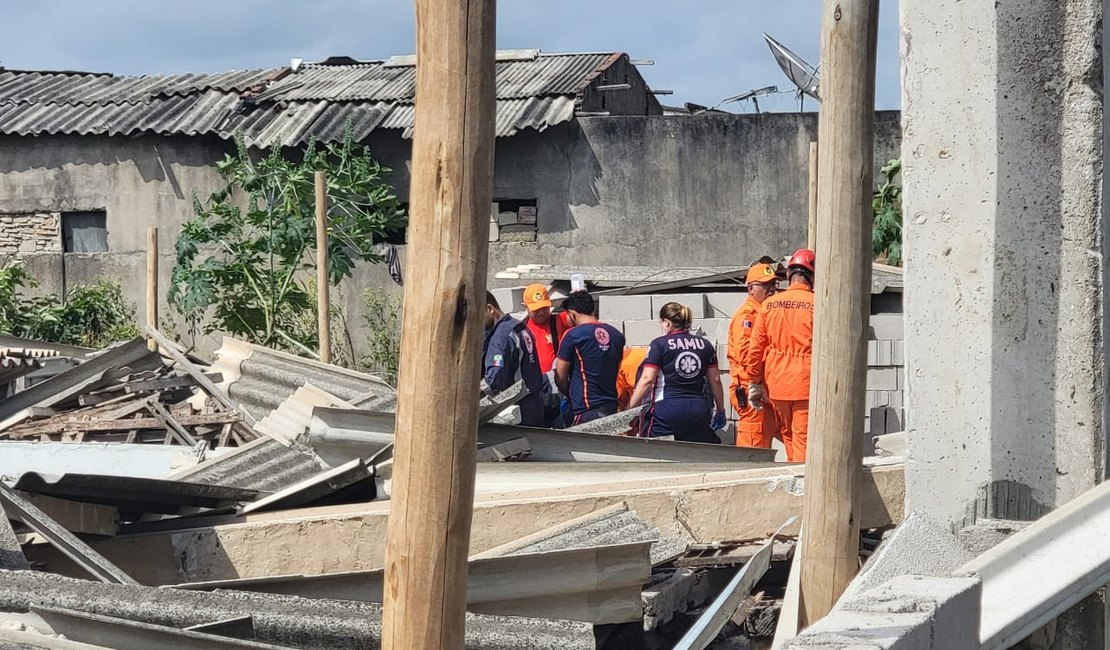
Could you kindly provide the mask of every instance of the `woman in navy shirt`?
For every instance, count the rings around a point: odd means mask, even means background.
[[[690,308],[672,301],[664,305],[659,314],[664,335],[652,341],[640,378],[630,400],[629,408],[639,407],[648,397],[648,403],[641,416],[640,435],[646,437],[671,436],[681,441],[719,443],[714,431],[724,427],[724,402],[716,352],[710,340],[689,333],[692,320]]]

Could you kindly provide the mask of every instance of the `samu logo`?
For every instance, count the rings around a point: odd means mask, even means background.
[[[598,344],[604,348],[610,344],[610,336],[607,330],[602,327],[596,327],[594,333],[594,337]]]
[[[701,361],[698,355],[689,351],[685,351],[678,355],[675,362],[675,370],[680,377],[687,379],[691,379],[697,377],[701,369]]]

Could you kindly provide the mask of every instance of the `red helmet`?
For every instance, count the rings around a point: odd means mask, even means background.
[[[787,264],[788,268],[797,266],[806,269],[811,273],[815,272],[815,252],[809,249],[799,249],[792,255]]]

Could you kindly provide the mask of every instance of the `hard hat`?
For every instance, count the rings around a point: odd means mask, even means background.
[[[745,284],[760,283],[776,282],[776,274],[773,268],[768,264],[759,263],[752,266],[746,274]]]
[[[805,269],[812,273],[815,272],[815,252],[809,249],[799,249],[792,255],[787,264],[788,268],[793,267],[800,267]]]

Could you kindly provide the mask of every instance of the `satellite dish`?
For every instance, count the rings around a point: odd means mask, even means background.
[[[804,102],[804,96],[808,95],[814,99],[820,101],[819,91],[819,74],[817,70],[796,54],[769,35],[764,32],[764,37],[778,64],[785,74],[797,86],[800,100]]]

